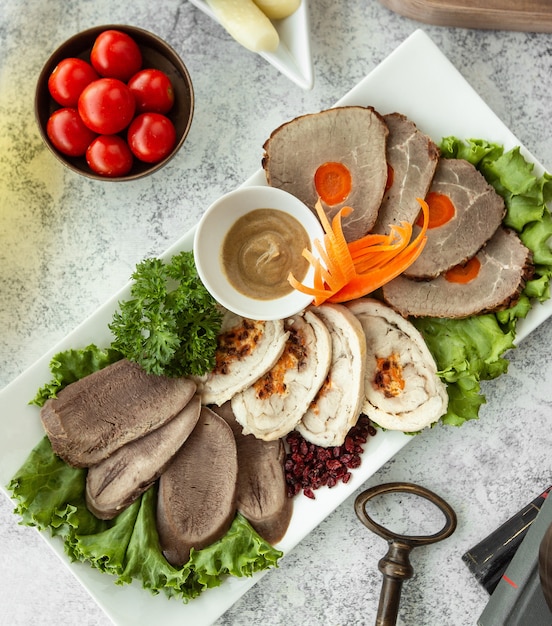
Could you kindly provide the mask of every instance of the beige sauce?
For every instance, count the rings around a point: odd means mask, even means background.
[[[234,287],[246,296],[261,300],[269,300],[284,296],[294,291],[287,279],[290,272],[300,281],[304,279],[308,268],[308,263],[302,256],[302,251],[310,246],[309,236],[299,221],[285,212],[275,209],[261,209],[251,211],[237,220],[230,229],[224,240],[222,250],[222,264],[229,280]]]

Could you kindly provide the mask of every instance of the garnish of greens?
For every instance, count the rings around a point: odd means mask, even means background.
[[[179,571],[169,565],[160,552],[155,521],[155,485],[112,521],[102,521],[94,517],[85,506],[85,470],[71,468],[53,454],[46,436],[32,452],[8,486],[18,504],[15,512],[21,515],[23,524],[34,526],[60,537],[70,559],[88,562],[92,567],[114,574],[118,585],[137,579],[151,592],[180,597],[185,603],[200,594],[203,589],[220,585],[227,575],[244,576],[276,565],[282,554],[263,541],[241,515],[237,515],[228,533],[213,545],[200,551],[192,551],[190,561]],[[477,418],[485,398],[481,391],[481,381],[495,378],[507,371],[508,361],[503,355],[514,346],[517,321],[526,316],[533,301],[544,301],[550,297],[550,278],[552,274],[552,252],[548,243],[552,235],[552,219],[546,205],[552,198],[552,178],[548,173],[537,177],[517,147],[505,153],[502,146],[481,140],[462,141],[452,136],[442,140],[441,151],[444,158],[463,158],[474,164],[504,199],[507,210],[505,225],[516,230],[533,255],[535,274],[525,286],[519,302],[508,310],[462,319],[419,318],[411,321],[418,327],[435,359],[449,395],[449,409],[441,422],[458,426],[468,420]],[[213,368],[217,334],[221,323],[221,312],[197,276],[191,251],[177,255],[167,264],[157,259],[146,260],[137,266],[129,300],[121,303],[110,327],[115,339],[107,350],[92,346],[58,353],[51,361],[52,381],[40,389],[33,402],[40,406],[65,386],[123,357],[140,363],[148,372],[173,376],[203,373]]]
[[[167,263],[155,258],[145,260],[138,264],[132,276],[131,298],[121,303],[109,327],[115,337],[111,347],[128,359],[141,365],[145,371],[152,374],[172,376],[201,375],[213,369],[215,364],[216,338],[221,326],[222,314],[216,302],[203,285],[197,273],[192,252],[186,251],[176,255]]]

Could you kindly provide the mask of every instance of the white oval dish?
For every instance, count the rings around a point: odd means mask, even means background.
[[[316,256],[314,239],[322,240],[324,233],[318,218],[305,204],[291,194],[280,189],[264,186],[245,186],[232,191],[215,201],[205,212],[196,229],[193,248],[195,261],[198,273],[206,288],[219,303],[229,310],[243,317],[258,320],[268,320],[283,319],[299,312],[312,303],[312,297],[295,290],[284,296],[268,300],[255,299],[247,296],[235,289],[228,279],[221,262],[221,249],[227,232],[238,219],[253,210],[262,208],[281,210],[296,218],[304,227],[310,238],[311,249]],[[310,267],[302,283],[312,286],[314,273],[313,268]]]

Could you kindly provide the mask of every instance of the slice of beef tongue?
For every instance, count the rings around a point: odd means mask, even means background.
[[[324,209],[330,219],[346,204],[355,210],[343,220],[343,231],[348,242],[357,239],[367,233],[375,223],[387,180],[386,145],[388,129],[381,115],[371,107],[353,106],[342,106],[298,117],[276,128],[265,142],[262,163],[268,184],[285,190],[297,197],[314,211],[318,196],[314,183],[314,176],[320,165],[329,162],[339,162],[349,170],[352,180],[352,190],[343,202],[330,206],[323,204]]]
[[[111,519],[123,511],[153,484],[161,474],[195,427],[199,417],[201,408],[199,395],[195,395],[178,415],[164,425],[141,438],[124,445],[103,461],[88,470],[86,484],[86,501],[88,509],[99,519]]]
[[[151,432],[176,416],[193,397],[197,384],[185,378],[172,378],[147,374],[139,365],[123,359],[69,385],[58,393],[58,397],[49,399],[41,409],[42,424],[51,442],[54,453],[74,467],[89,467],[108,457],[120,447]]]
[[[488,243],[476,256],[481,264],[477,277],[467,283],[449,282],[444,275],[428,281],[411,280],[401,275],[383,287],[383,299],[404,316],[423,316],[449,318],[460,318],[507,308],[516,303],[528,277],[532,274],[531,254],[514,231],[500,227]]]
[[[202,407],[199,419],[193,431],[159,479],[157,510],[157,526],[162,551],[168,562],[175,567],[180,567],[188,561],[191,549],[199,550],[215,542],[226,533],[236,515],[236,502],[238,467],[236,444],[232,430],[225,420],[206,407]]]
[[[399,113],[392,113],[382,116],[389,130],[386,152],[390,176],[382,203],[379,209],[377,221],[372,230],[377,233],[388,233],[391,225],[399,225],[403,221],[414,223],[421,210],[417,198],[425,198],[430,186],[439,160],[440,152],[439,148],[428,136],[421,132],[411,120]]]
[[[405,271],[405,275],[412,278],[433,278],[454,266],[464,262],[474,256],[489,239],[500,225],[505,214],[505,205],[503,199],[472,164],[462,159],[450,159],[440,158],[429,193],[437,193],[449,197],[456,210],[453,218],[440,226],[428,229],[425,247],[416,261]]]
[[[259,535],[272,545],[279,542],[286,533],[292,514],[292,499],[287,496],[286,482],[284,469],[285,451],[283,440],[264,441],[252,435],[243,435],[241,425],[236,421],[230,401],[221,406],[212,408],[232,427],[236,441],[238,458],[238,476],[237,509],[250,523]]]

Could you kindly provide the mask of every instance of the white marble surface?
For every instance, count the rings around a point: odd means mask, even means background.
[[[263,141],[274,128],[291,117],[331,106],[421,24],[396,15],[371,0],[310,0],[311,38],[316,86],[304,92],[259,57],[237,46],[216,24],[184,0],[114,3],[107,1],[0,0],[0,388],[6,385],[125,284],[136,263],[145,256],[159,254],[195,223],[210,201],[241,183],[259,168]],[[488,401],[479,419],[458,429],[437,428],[416,437],[363,487],[394,480],[420,483],[445,497],[458,513],[458,528],[452,537],[440,544],[413,552],[414,578],[404,585],[398,624],[411,626],[474,625],[488,598],[461,560],[461,555],[551,483],[551,450],[552,322],[546,322],[513,352],[508,374],[484,386]],[[33,117],[33,87],[42,63],[60,42],[79,30],[102,23],[128,23],[151,29],[171,43],[187,62],[196,91],[196,114],[188,140],[179,155],[160,173],[130,185],[91,182],[65,171],[42,146]],[[358,625],[374,623],[381,578],[376,565],[387,547],[356,520],[351,497],[219,620],[218,626],[267,624]],[[432,39],[547,170],[552,170],[552,35],[422,26]],[[33,529],[18,526],[10,501],[0,497],[0,624],[13,626],[44,625],[63,623],[103,626],[111,622]]]

